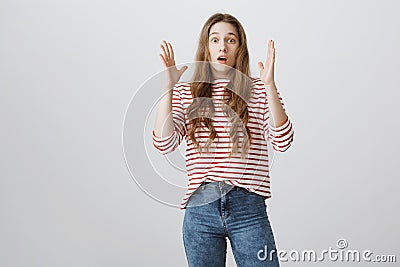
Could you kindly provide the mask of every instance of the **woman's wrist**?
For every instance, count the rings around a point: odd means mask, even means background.
[[[168,83],[166,85],[165,83],[162,87],[162,90],[163,92],[168,91],[172,93],[172,90],[175,85],[176,84],[172,84]]]
[[[275,89],[276,91],[276,86],[275,81],[269,82],[268,83],[262,80],[262,82],[263,82],[266,89],[268,90],[268,89],[270,90],[273,89],[271,90]]]

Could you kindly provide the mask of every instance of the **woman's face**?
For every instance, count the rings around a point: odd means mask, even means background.
[[[225,22],[218,22],[211,27],[209,37],[208,45],[211,62],[219,64],[212,64],[214,68],[218,71],[225,71],[236,65],[236,55],[239,45],[239,38],[238,33],[236,29],[232,24]]]

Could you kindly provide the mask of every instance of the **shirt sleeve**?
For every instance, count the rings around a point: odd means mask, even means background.
[[[293,141],[294,137],[294,132],[292,123],[289,116],[284,124],[278,127],[274,127],[269,123],[270,117],[269,107],[267,97],[266,98],[266,107],[265,105],[266,110],[264,114],[264,138],[272,144],[273,149],[277,152],[285,152],[291,145]],[[284,110],[286,111],[283,101],[278,90],[278,97],[281,103]]]
[[[181,97],[181,91],[182,87],[177,84],[172,88],[172,114],[173,122],[174,126],[173,131],[169,136],[162,138],[156,136],[153,129],[152,134],[153,146],[162,154],[167,154],[172,152],[179,146],[187,132],[185,121],[185,117],[184,110]]]

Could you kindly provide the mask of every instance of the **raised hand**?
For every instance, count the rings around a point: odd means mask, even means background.
[[[274,40],[269,40],[268,44],[267,57],[266,61],[264,66],[262,62],[258,62],[258,66],[260,71],[260,78],[264,83],[266,85],[274,85],[275,81],[274,80],[274,73],[275,53]]]
[[[161,47],[163,52],[160,56],[168,74],[168,82],[169,87],[171,87],[177,83],[184,72],[185,71],[186,71],[188,67],[187,66],[183,66],[182,68],[178,70],[175,65],[174,54],[173,49],[171,43],[167,42],[164,39],[161,45]]]

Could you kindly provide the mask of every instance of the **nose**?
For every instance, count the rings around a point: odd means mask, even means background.
[[[219,50],[221,52],[226,52],[226,48],[224,44],[222,44]]]

